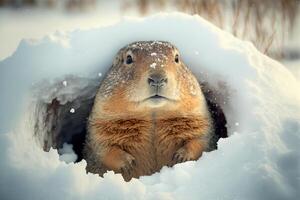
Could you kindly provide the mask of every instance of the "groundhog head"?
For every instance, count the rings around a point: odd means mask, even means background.
[[[156,109],[162,110],[167,109],[175,109],[184,102],[184,99],[190,99],[186,104],[190,104],[191,96],[198,100],[201,93],[200,88],[197,81],[182,61],[178,49],[173,45],[168,42],[154,41],[143,41],[130,44],[120,50],[117,55],[110,70],[102,83],[98,97],[103,101],[103,111],[112,111],[120,113],[125,112],[143,112],[152,111]],[[104,102],[109,102],[106,106]]]

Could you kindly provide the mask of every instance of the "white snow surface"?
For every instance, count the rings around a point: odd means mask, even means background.
[[[59,160],[64,161],[67,163],[75,162],[77,158],[77,156],[74,152],[73,149],[73,145],[65,143],[64,143],[62,148],[57,150],[60,155]]]
[[[169,199],[273,199],[299,199],[300,171],[299,163],[300,127],[300,82],[282,65],[257,51],[252,44],[237,39],[197,16],[190,16],[178,13],[154,15],[144,19],[126,19],[112,26],[88,30],[70,32],[62,38],[54,40],[48,37],[36,43],[23,40],[13,55],[0,63],[0,92],[1,96],[0,115],[0,132],[5,133],[0,135],[0,193],[1,199]],[[208,82],[211,86],[228,95],[228,101],[224,102],[223,109],[228,120],[229,138],[218,140],[218,150],[204,154],[199,160],[178,164],[171,168],[165,167],[159,173],[125,182],[121,175],[110,172],[106,173],[103,178],[85,171],[86,162],[82,161],[77,164],[60,161],[58,151],[52,149],[48,152],[44,152],[33,136],[33,114],[30,95],[32,84],[51,82],[68,75],[99,78],[98,73],[105,74],[118,50],[128,43],[139,40],[162,40],[172,42],[179,50],[181,59],[189,66],[199,80]],[[73,154],[65,147],[66,154]],[[69,81],[65,88],[73,86]],[[68,92],[77,92],[75,87]]]

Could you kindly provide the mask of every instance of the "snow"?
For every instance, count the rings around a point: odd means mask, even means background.
[[[283,62],[287,67],[294,75],[299,81],[300,79],[300,59],[292,61],[285,61],[287,60],[283,61]]]
[[[62,82],[64,86],[67,86],[67,81],[64,81]]]
[[[19,9],[0,8],[0,33],[1,43],[5,42],[5,45],[0,45],[0,61],[12,54],[16,49],[20,41],[24,38],[36,38],[40,39],[50,33],[49,38],[57,41],[57,43],[62,42],[68,46],[67,36],[66,32],[81,29],[88,29],[115,23],[123,17],[120,9],[122,2],[118,0],[116,1],[101,1],[89,12],[66,12],[65,7],[62,5],[53,9],[49,9],[41,7],[37,8],[33,7],[27,7]],[[136,16],[138,12],[129,12]],[[60,3],[64,1],[56,1]]]
[[[152,63],[151,65],[150,63],[150,68],[151,68],[155,69],[157,64],[156,63]]]
[[[58,149],[58,153],[60,154],[59,159],[61,161],[63,161],[67,163],[71,163],[76,161],[77,157],[78,156],[74,153],[73,149],[73,145],[72,145],[65,143],[64,143],[62,148],[60,149]]]
[[[0,117],[0,157],[0,194],[3,199],[299,199],[299,190],[300,98],[300,81],[282,65],[257,51],[251,43],[241,41],[224,32],[197,16],[190,16],[178,13],[161,14],[142,19],[125,19],[112,26],[71,32],[67,34],[67,45],[60,40],[47,37],[35,43],[26,40],[22,41],[14,54],[0,63],[0,90],[1,94]],[[66,145],[59,151],[52,149],[45,153],[33,135],[33,127],[35,100],[41,98],[47,101],[59,93],[64,103],[81,94],[76,94],[89,85],[89,81],[76,81],[76,77],[96,78],[101,79],[98,75],[100,70],[104,74],[110,66],[115,55],[120,48],[136,40],[158,40],[169,41],[178,47],[181,59],[192,70],[199,80],[208,82],[211,87],[218,90],[223,97],[222,104],[228,123],[229,138],[218,140],[218,150],[204,154],[199,160],[178,164],[171,168],[165,167],[159,173],[124,182],[121,175],[110,172],[106,173],[103,178],[93,174],[86,174],[85,170],[86,162],[72,163],[75,158],[70,146]],[[41,92],[32,94],[32,84]],[[58,83],[55,89],[47,86],[51,83]],[[61,84],[61,80],[68,80],[67,87]],[[64,78],[71,74],[71,80]]]

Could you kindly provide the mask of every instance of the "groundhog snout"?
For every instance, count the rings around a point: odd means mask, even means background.
[[[150,74],[148,78],[148,83],[150,87],[158,88],[165,87],[163,86],[167,85],[168,79],[165,73],[152,73],[154,74]]]

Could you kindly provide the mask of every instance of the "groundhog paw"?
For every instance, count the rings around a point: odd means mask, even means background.
[[[126,154],[125,158],[121,166],[120,165],[120,170],[123,175],[123,173],[126,174],[131,174],[131,173],[133,169],[136,165],[135,158],[129,154]]]
[[[174,154],[172,160],[176,162],[177,163],[186,162],[184,161],[194,160],[193,156],[184,148],[181,148],[177,150]]]

